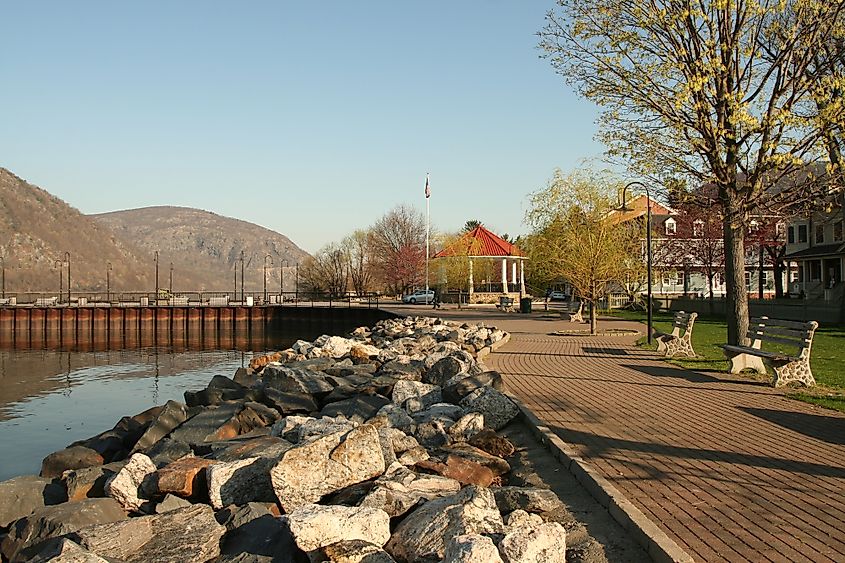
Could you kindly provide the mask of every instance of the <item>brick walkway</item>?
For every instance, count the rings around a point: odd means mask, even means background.
[[[548,333],[579,326],[535,315],[498,314],[492,311],[452,311],[441,315],[473,321],[481,320],[512,332],[511,342],[487,358],[487,364],[505,375],[506,385],[543,421],[683,548],[698,561],[845,561],[845,416],[785,397],[767,385],[727,375],[701,374],[672,366],[633,346],[634,336],[555,336]],[[601,322],[603,328],[639,328],[644,326],[622,321]]]

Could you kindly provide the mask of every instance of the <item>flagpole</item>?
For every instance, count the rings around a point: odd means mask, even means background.
[[[429,289],[429,270],[430,240],[429,242],[430,234],[430,202],[429,175],[427,172],[426,179],[426,248],[425,271],[425,284],[426,296]]]

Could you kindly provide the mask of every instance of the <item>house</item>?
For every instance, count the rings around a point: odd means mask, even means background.
[[[843,195],[835,198],[824,208],[797,216],[791,221],[787,229],[786,260],[797,264],[797,280],[790,286],[790,291],[803,296],[808,299],[819,299],[841,302],[843,298],[843,273],[845,266],[845,207],[843,203]]]

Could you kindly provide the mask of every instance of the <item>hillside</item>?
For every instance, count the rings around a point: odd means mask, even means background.
[[[154,274],[151,261],[142,257],[137,247],[113,236],[106,225],[97,222],[40,188],[26,182],[4,168],[0,168],[0,252],[5,262],[5,288],[7,293],[31,291],[58,292],[60,269],[65,291],[67,287],[66,264],[57,264],[69,252],[71,265],[71,287],[73,291],[105,291],[107,262],[112,262],[111,288],[117,291],[140,290],[152,287]]]
[[[278,291],[280,282],[280,267],[286,260],[285,291],[294,291],[294,265],[310,256],[284,235],[248,222],[192,208],[161,206],[91,215],[92,219],[110,230],[119,239],[137,245],[150,255],[158,249],[162,268],[160,279],[167,280],[171,261],[174,268],[174,292],[195,289],[229,291],[233,290],[236,267],[240,291],[240,259],[242,251],[244,258],[244,291],[263,291],[264,257],[269,254],[267,274],[268,291]],[[186,286],[181,275],[182,271],[199,273],[203,277],[200,286]]]

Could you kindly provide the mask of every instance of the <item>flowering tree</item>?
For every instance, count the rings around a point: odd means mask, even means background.
[[[424,283],[425,261],[425,220],[421,213],[415,209],[401,204],[383,216],[371,227],[369,240],[374,275],[384,286],[388,292],[399,294],[417,285]]]

